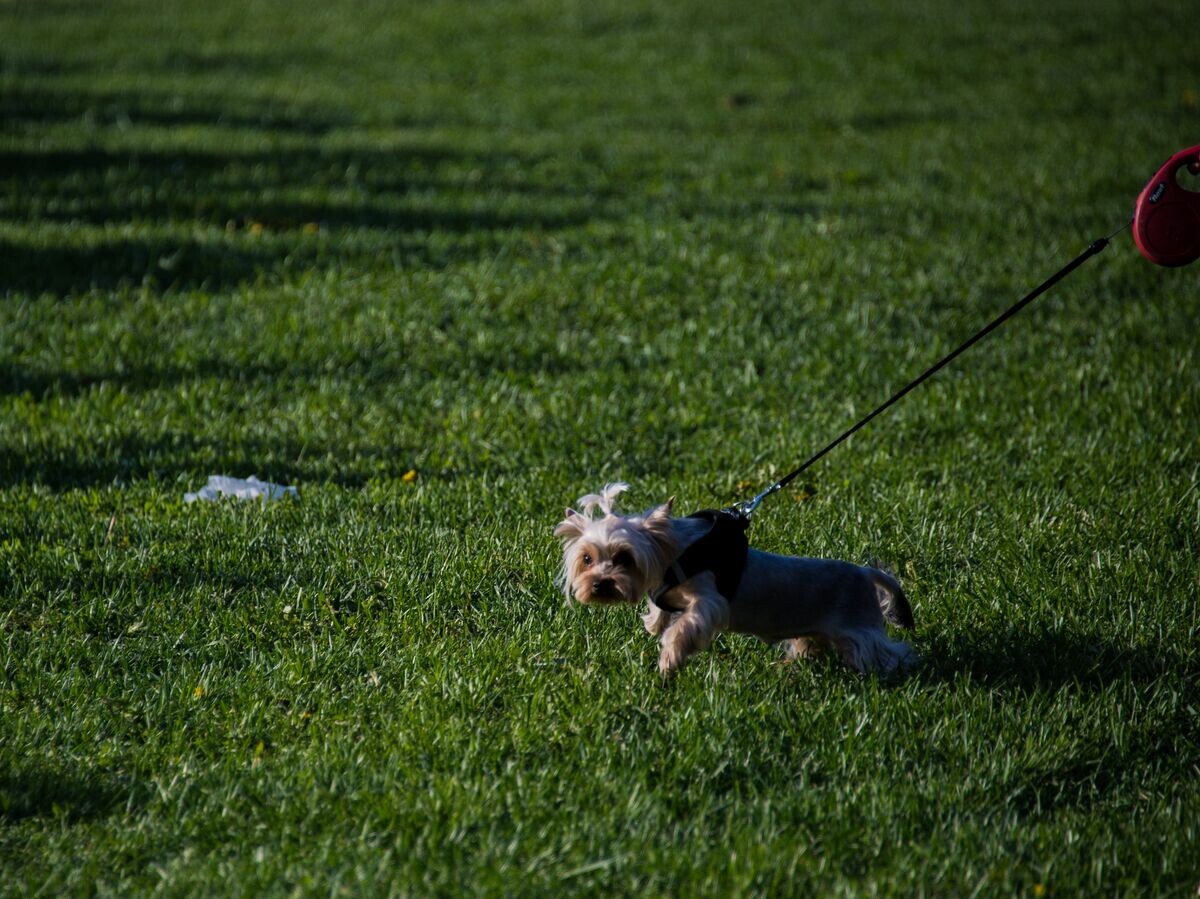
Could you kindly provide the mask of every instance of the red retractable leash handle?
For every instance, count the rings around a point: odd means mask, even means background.
[[[1186,189],[1178,181],[1179,172],[1186,167],[1194,175],[1200,175],[1200,144],[1176,153],[1162,166],[1138,196],[1134,210],[1133,237],[1138,249],[1146,259],[1160,266],[1176,267],[1186,265],[1200,258],[1200,191]]]

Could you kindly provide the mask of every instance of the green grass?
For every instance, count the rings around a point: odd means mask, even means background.
[[[763,487],[1127,216],[1144,180],[1171,152],[1200,140],[1195,14],[1185,4],[1100,2],[731,4],[254,2],[146,3],[2,0],[0,15],[0,889],[5,894],[436,894],[1186,896],[1200,883],[1200,491],[1198,276],[1149,266],[1126,237],[761,510],[752,538],[767,550],[891,561],[914,599],[923,668],[891,686],[826,663],[782,665],[774,648],[729,636],[666,687],[634,613],[566,607],[552,585],[559,552],[550,533],[566,503],[616,477],[633,482],[633,505],[677,495],[681,509],[728,503]],[[214,472],[296,483],[303,499],[271,506],[181,503]]]

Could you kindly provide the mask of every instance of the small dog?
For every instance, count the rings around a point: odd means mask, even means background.
[[[682,667],[691,655],[708,647],[719,630],[751,634],[771,643],[786,642],[789,657],[811,657],[831,647],[851,669],[889,675],[914,665],[917,657],[910,644],[889,639],[884,621],[909,629],[914,627],[911,608],[897,579],[882,570],[835,560],[781,556],[742,547],[744,566],[733,578],[714,570],[683,572],[675,565],[687,548],[705,537],[714,525],[701,517],[676,518],[671,515],[672,500],[642,514],[620,515],[615,509],[615,500],[629,485],[616,483],[578,500],[583,512],[569,508],[553,533],[564,541],[560,582],[566,596],[584,604],[634,604],[649,594],[652,600],[642,618],[647,631],[661,640],[659,672],[667,677]],[[718,576],[731,595],[721,595]]]

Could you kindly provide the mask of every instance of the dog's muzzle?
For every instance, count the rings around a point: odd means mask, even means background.
[[[614,579],[608,578],[602,578],[593,582],[591,592],[594,597],[604,599],[616,598],[616,583]]]

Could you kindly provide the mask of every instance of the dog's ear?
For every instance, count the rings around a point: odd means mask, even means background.
[[[671,552],[674,548],[674,540],[671,533],[671,513],[675,497],[671,497],[668,501],[657,507],[645,516],[645,528],[666,552]]]
[[[567,508],[564,513],[564,519],[555,527],[554,536],[570,540],[581,537],[588,520],[578,512],[571,508]]]
[[[675,497],[673,496],[664,503],[647,513],[645,517],[648,523],[652,520],[656,520],[663,523],[670,521]]]

